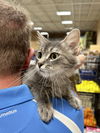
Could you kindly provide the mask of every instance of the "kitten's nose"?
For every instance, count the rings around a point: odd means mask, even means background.
[[[38,67],[41,68],[41,66],[44,64],[42,63],[38,63]]]

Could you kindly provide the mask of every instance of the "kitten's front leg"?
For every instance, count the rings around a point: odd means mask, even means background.
[[[50,101],[49,97],[44,93],[46,92],[42,92],[41,95],[37,95],[36,99],[38,104],[38,111],[41,118],[44,122],[48,122],[52,119],[53,115],[53,109],[51,104]]]
[[[68,101],[74,108],[79,109],[82,107],[81,101],[78,97],[76,93],[70,89],[69,89],[66,94],[65,96],[64,94],[64,98],[68,100]]]
[[[38,103],[38,110],[41,118],[44,122],[48,122],[52,119],[53,115],[53,109],[50,103]]]

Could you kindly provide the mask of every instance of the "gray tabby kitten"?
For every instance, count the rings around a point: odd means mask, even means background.
[[[41,46],[36,55],[36,62],[34,66],[30,67],[24,76],[23,81],[23,83],[27,84],[32,90],[34,96],[38,104],[38,110],[41,118],[44,122],[48,122],[52,118],[53,114],[53,109],[50,100],[53,97],[62,98],[62,97],[68,100],[69,102],[74,108],[79,109],[81,105],[80,101],[76,95],[73,95],[72,90],[73,86],[71,82],[70,78],[74,73],[76,69],[79,64],[76,57],[77,50],[77,46],[79,42],[80,35],[80,31],[77,29],[75,29],[71,31],[68,36],[66,36],[64,40],[60,42],[52,42],[43,37],[38,31],[38,35]]]

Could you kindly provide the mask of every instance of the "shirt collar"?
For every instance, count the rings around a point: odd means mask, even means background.
[[[0,109],[6,108],[11,106],[25,102],[33,99],[33,97],[27,85],[24,84],[22,85],[9,88],[3,89],[0,90]]]

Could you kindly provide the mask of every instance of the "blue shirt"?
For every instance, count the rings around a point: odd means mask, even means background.
[[[54,116],[52,120],[48,123],[45,123],[41,120],[37,110],[37,104],[33,99],[33,97],[29,89],[26,85],[19,85],[21,86],[11,87],[13,88],[1,89],[0,92],[0,133],[83,133],[84,126],[83,121],[83,114],[82,110],[77,110],[72,107],[66,100],[62,99],[56,99],[58,98],[52,99],[52,100],[54,111]]]

